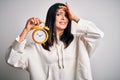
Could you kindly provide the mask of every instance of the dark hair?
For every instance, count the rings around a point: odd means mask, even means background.
[[[53,5],[49,8],[47,13],[45,25],[49,27],[50,30],[48,32],[48,36],[49,36],[47,41],[43,44],[42,43],[43,48],[50,51],[49,48],[49,47],[53,46],[54,42],[58,43],[57,42],[56,30],[55,23],[56,13],[59,8],[59,6],[64,6],[66,5],[61,3],[57,3]],[[71,33],[71,20],[69,18],[67,13],[66,12],[66,17],[67,17],[69,21],[68,20],[68,24],[66,28],[60,38],[60,39],[64,44],[66,49],[72,41],[74,37],[73,36]]]

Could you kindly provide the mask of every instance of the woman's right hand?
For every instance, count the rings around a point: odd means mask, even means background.
[[[31,18],[27,20],[26,25],[21,34],[19,40],[19,42],[22,42],[26,37],[29,31],[33,30],[34,28],[33,27],[41,24],[43,22],[38,18]]]
[[[43,22],[38,18],[33,18],[35,17],[28,19],[27,23],[26,24],[25,28],[28,32],[34,29],[33,27],[41,24]]]

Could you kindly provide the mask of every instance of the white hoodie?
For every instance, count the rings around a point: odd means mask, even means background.
[[[48,51],[44,49],[41,45],[35,43],[31,43],[28,45],[26,45],[26,40],[25,40],[22,42],[18,42],[19,40],[19,36],[14,42],[10,50],[8,59],[7,60],[8,64],[13,65],[11,66],[18,67],[24,69],[26,69],[30,74],[30,79],[33,80],[92,80],[91,70],[90,65],[90,58],[91,52],[92,54],[96,47],[96,44],[97,46],[99,40],[104,36],[104,33],[97,28],[92,22],[86,20],[82,20],[82,19],[78,22],[78,26],[76,30],[76,32],[78,33],[74,34],[74,38],[73,40],[68,47],[64,49],[64,44],[60,41],[58,41],[58,44],[54,44],[50,49],[52,51]]]

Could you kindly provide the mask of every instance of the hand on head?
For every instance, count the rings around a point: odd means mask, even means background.
[[[59,8],[64,10],[68,13],[69,19],[74,21],[77,22],[79,21],[79,19],[73,12],[67,2],[66,1],[66,6],[59,6]]]

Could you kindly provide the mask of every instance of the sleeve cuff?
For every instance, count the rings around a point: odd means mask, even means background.
[[[25,44],[26,43],[26,39],[21,42],[19,42],[20,36],[17,36],[16,40],[18,43]]]
[[[14,42],[13,44],[13,48],[14,50],[22,52],[24,49],[26,42],[26,38],[24,41],[20,42],[19,41],[19,37],[20,39],[19,35]]]
[[[79,25],[76,29],[76,30],[78,33],[81,32],[86,32],[87,28],[87,25],[88,21],[83,19],[81,19],[78,21],[78,25]]]

